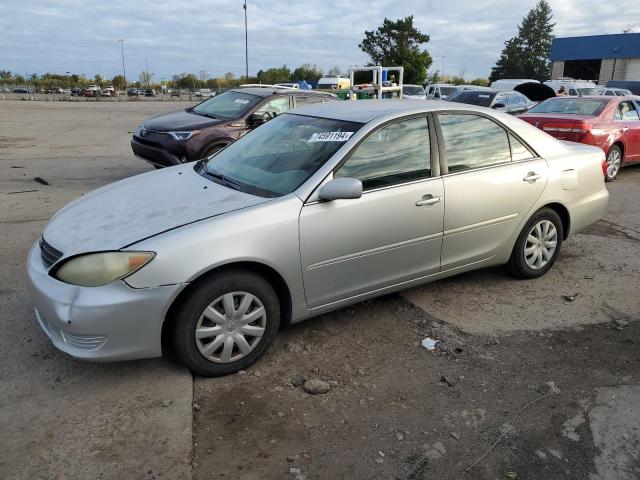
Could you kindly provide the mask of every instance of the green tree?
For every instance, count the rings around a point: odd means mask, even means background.
[[[372,65],[393,66],[404,66],[404,83],[422,84],[427,75],[427,71],[432,62],[431,57],[426,49],[421,49],[421,45],[429,42],[430,36],[421,32],[413,25],[413,16],[409,16],[394,22],[385,18],[382,25],[375,31],[365,31],[365,37],[359,45],[362,51],[369,55]]]
[[[293,71],[291,78],[292,81],[299,81],[304,80],[310,83],[314,83],[318,81],[323,75],[323,71],[315,65],[309,64],[308,63],[300,66]]]
[[[8,80],[12,78],[12,72],[10,71],[4,70],[0,70],[0,79],[3,80]]]
[[[123,89],[126,87],[125,83],[125,79],[123,75],[115,75],[112,80],[111,82],[113,86],[117,89]]]
[[[268,84],[272,84],[284,82],[289,82],[291,79],[292,71],[284,64],[281,68],[270,68],[265,71],[260,70],[257,75],[258,80],[262,83]]]
[[[539,0],[535,7],[529,11],[518,28],[517,36],[507,40],[499,58],[491,73],[490,80],[494,81],[501,78],[530,78],[542,81],[546,80],[550,77],[551,67],[549,56],[554,36],[553,31],[555,24],[551,22],[553,15],[548,0]]]

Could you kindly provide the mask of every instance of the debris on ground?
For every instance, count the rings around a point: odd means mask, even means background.
[[[404,463],[400,469],[399,473],[395,478],[398,480],[419,480],[423,479],[424,471],[428,463],[428,459],[425,453],[420,451],[416,451],[407,456]]]
[[[40,190],[34,189],[33,190],[29,190],[15,191],[7,192],[7,194],[15,194],[26,193],[37,192]]]
[[[421,345],[426,349],[430,351],[431,351],[435,350],[436,346],[439,341],[440,340],[436,340],[429,338],[425,338],[427,339],[422,340]]]
[[[460,441],[461,437],[460,434],[459,434],[455,432],[450,432],[450,436],[454,438],[455,440]]]
[[[563,299],[568,302],[572,302],[577,298],[579,294],[577,293],[570,295],[563,295]]]
[[[297,374],[299,375],[295,375],[291,380],[291,383],[294,387],[298,387],[302,385],[306,381],[306,377],[304,375],[300,374]]]
[[[35,178],[34,176],[34,181],[35,181],[43,185],[50,185],[50,183],[46,180],[38,176],[36,176]]]
[[[331,388],[328,382],[322,380],[316,379],[312,379],[304,382],[303,387],[306,393],[311,395],[324,394],[328,392]]]
[[[447,385],[451,387],[455,386],[458,382],[456,378],[442,374],[440,379],[440,383],[443,384]]]

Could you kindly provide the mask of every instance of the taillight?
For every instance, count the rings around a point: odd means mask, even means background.
[[[587,133],[589,133],[591,127],[589,125],[581,124],[574,125],[560,124],[545,124],[541,129],[553,136],[561,138],[570,141],[579,142],[583,140]]]

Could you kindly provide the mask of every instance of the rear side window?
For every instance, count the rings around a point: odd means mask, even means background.
[[[323,97],[317,96],[294,96],[296,104],[296,106],[300,106],[304,105],[322,103],[323,99]]]
[[[333,176],[340,177],[350,177],[360,179],[365,190],[389,186],[430,177],[430,147],[428,123],[426,117],[420,117],[391,124],[374,132],[361,143],[346,162]]]
[[[487,118],[470,114],[440,114],[438,117],[446,149],[448,169],[450,173],[510,162],[511,158],[511,151],[506,130]]]
[[[511,151],[512,161],[526,160],[534,157],[530,150],[526,147],[517,139],[512,135],[508,134]]]
[[[615,120],[631,121],[636,120],[640,120],[640,117],[636,108],[632,102],[626,101],[620,103],[616,109],[614,116]]]

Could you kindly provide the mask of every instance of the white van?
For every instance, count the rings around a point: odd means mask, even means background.
[[[519,85],[526,83],[541,83],[537,80],[531,79],[501,79],[494,81],[491,85],[491,89],[501,91],[513,91]]]
[[[351,88],[351,84],[350,79],[346,78],[338,77],[323,77],[319,79],[316,88],[318,90],[340,90],[347,89]]]
[[[551,80],[544,82],[544,83],[552,88],[557,94],[562,86],[564,88],[566,95],[573,96],[580,96],[599,95],[599,91],[598,87],[595,83],[588,81],[569,79],[562,79],[558,80]]]

